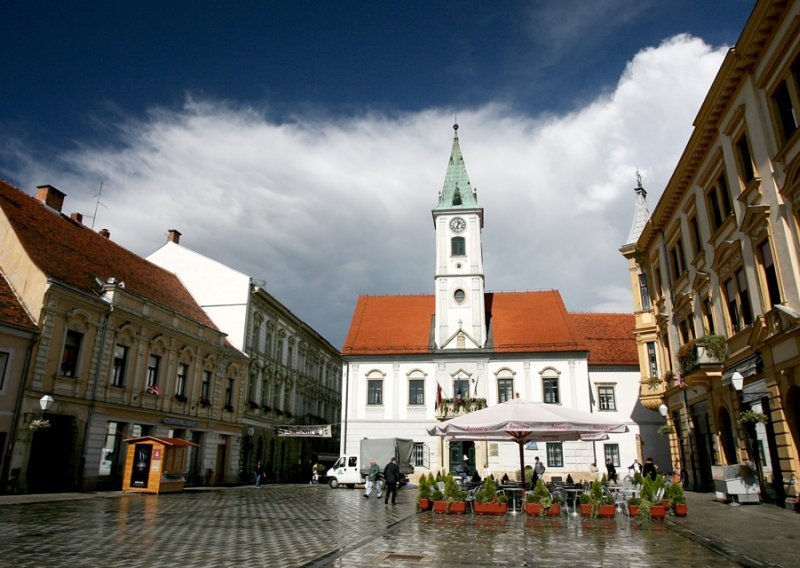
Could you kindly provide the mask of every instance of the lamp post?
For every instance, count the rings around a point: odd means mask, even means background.
[[[55,402],[52,396],[46,394],[40,398],[39,403],[40,407],[42,411],[42,417],[45,417],[46,413],[53,404]]]
[[[663,402],[658,408],[660,415],[666,419],[666,417],[668,412],[668,408]]]

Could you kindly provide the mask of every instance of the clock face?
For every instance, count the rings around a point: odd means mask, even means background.
[[[466,227],[466,223],[464,219],[460,217],[454,217],[450,222],[450,229],[454,232],[458,233],[463,231]]]

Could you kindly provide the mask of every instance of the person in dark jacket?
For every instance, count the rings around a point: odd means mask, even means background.
[[[650,476],[652,480],[655,480],[657,475],[657,470],[652,457],[647,457],[644,465],[642,469],[642,476]]]
[[[401,477],[401,473],[395,457],[392,457],[390,462],[385,466],[384,475],[386,483],[385,500],[385,504],[388,504],[391,495],[391,501],[394,506],[395,503],[398,483],[400,482]]]
[[[612,458],[608,458],[606,463],[607,473],[608,480],[616,484],[617,482],[617,474],[616,469],[611,459]]]

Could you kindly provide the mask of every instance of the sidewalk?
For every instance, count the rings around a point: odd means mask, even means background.
[[[800,513],[784,509],[775,505],[763,504],[738,505],[718,502],[713,493],[695,493],[687,491],[685,495],[688,506],[688,516],[684,518],[668,516],[667,523],[677,532],[722,553],[743,566],[781,566],[788,567],[797,565],[796,539],[800,536]]]

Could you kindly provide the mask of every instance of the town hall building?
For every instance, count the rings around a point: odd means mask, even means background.
[[[571,474],[575,480],[588,479],[593,461],[602,467],[608,457],[624,474],[628,465],[665,443],[656,430],[664,422],[659,413],[644,409],[638,400],[642,378],[633,331],[633,314],[569,313],[558,290],[507,292],[487,292],[481,240],[485,214],[467,174],[458,138],[458,125],[454,125],[452,149],[442,190],[432,211],[435,233],[434,294],[422,295],[359,296],[344,347],[341,453],[358,453],[361,439],[395,437],[413,439],[416,473],[454,470],[466,457],[472,470],[481,473],[487,465],[495,475],[517,476],[519,459],[517,444],[479,441],[451,442],[427,435],[426,429],[441,420],[516,398],[538,401],[604,414],[628,424],[629,432],[595,442],[539,443],[537,449],[527,449],[526,464],[538,455],[547,467],[546,477]]]

